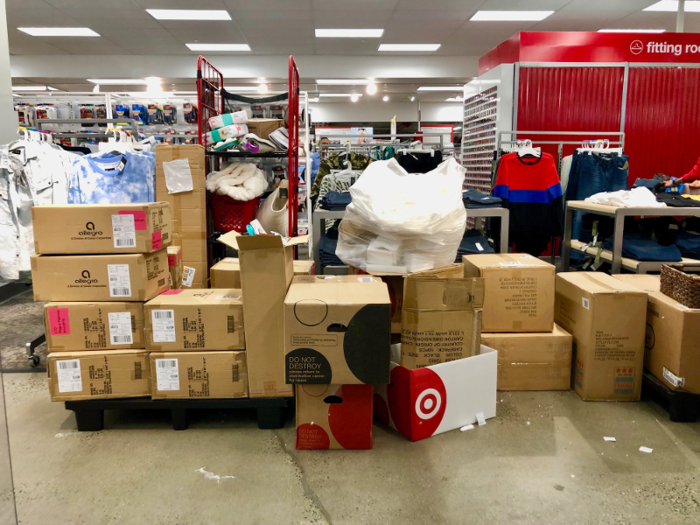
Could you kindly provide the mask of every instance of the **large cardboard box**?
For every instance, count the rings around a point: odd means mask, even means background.
[[[168,262],[170,277],[170,285],[171,289],[181,289],[183,282],[182,250],[180,246],[172,246],[167,248]]]
[[[157,251],[170,245],[172,238],[171,229],[170,208],[168,202],[158,202],[145,204],[93,205],[49,205],[32,207],[32,215],[35,250],[37,254],[98,254],[121,253],[149,253]]]
[[[395,362],[400,349],[392,353],[391,374],[391,384],[375,386],[375,414],[379,420],[389,425],[412,441],[419,440],[477,422],[477,414],[482,413],[485,420],[496,416],[497,352],[482,345],[478,355],[450,362],[413,370],[401,366]]]
[[[647,294],[640,289],[605,274],[586,272],[574,272],[557,274],[555,311],[557,324],[573,336],[574,355],[574,390],[585,400],[635,401],[640,399],[644,354],[644,347],[647,301]]]
[[[151,391],[153,399],[204,399],[247,398],[247,382],[246,352],[238,351],[217,351],[215,352],[154,352],[150,353],[151,379]]]
[[[296,386],[296,450],[332,449],[372,449],[373,385],[336,385],[308,384]]]
[[[44,309],[46,341],[50,352],[68,351],[145,348],[143,304],[138,302],[53,302],[45,305]]]
[[[391,302],[391,334],[401,334],[402,322],[403,297],[404,291],[404,279],[408,274],[400,274],[380,272],[365,272],[350,265],[348,272],[351,275],[361,275],[366,274],[381,278],[387,285]]]
[[[401,343],[401,365],[410,369],[414,369],[469,357],[479,352],[480,344],[482,306],[484,299],[484,278],[464,278],[462,265],[455,264],[441,268],[412,274],[405,278]]]
[[[92,301],[101,302],[146,301],[169,288],[168,266],[166,249],[150,254],[128,254],[65,256],[32,256],[31,261],[34,301]]]
[[[294,237],[286,243],[280,236],[268,235],[243,236],[235,232],[230,232],[219,237],[219,241],[239,251],[242,290],[245,300],[243,305],[246,328],[245,338],[246,342],[249,388],[250,397],[289,397],[293,395],[293,385],[287,385],[285,379],[284,300],[293,277],[293,254],[294,246],[308,243],[308,236]]]
[[[291,383],[332,384],[376,384],[389,382],[390,340],[390,302],[386,284],[377,278],[369,276],[299,276],[294,278],[284,302],[286,382]]]
[[[47,363],[50,396],[53,401],[66,401],[111,398],[146,397],[150,395],[150,375],[148,354],[146,350],[114,350],[83,352],[65,352],[49,354]]]
[[[202,350],[244,350],[245,345],[241,291],[235,289],[185,290],[168,290],[144,305],[146,348],[152,351],[161,351],[165,352]]]
[[[205,149],[199,145],[157,145],[156,150],[156,199],[169,202],[172,224],[172,245],[181,246],[183,266],[187,268],[185,275],[188,279],[185,284],[192,288],[208,288],[207,203],[205,165]],[[169,194],[165,181],[163,162],[170,162],[179,159],[188,159],[194,187],[192,191]]]
[[[280,119],[262,118],[252,118],[247,120],[247,125],[249,132],[254,134],[263,139],[269,139],[269,134],[273,132],[278,128],[285,127],[284,120]]]
[[[693,394],[700,394],[700,309],[690,309],[660,292],[659,276],[637,275],[617,275],[616,278],[647,291],[648,295],[646,322],[645,358],[644,365],[650,372],[672,390],[686,392]]]
[[[240,267],[240,263],[238,258],[229,257],[223,259],[210,268],[210,272],[211,288],[241,288]],[[314,262],[306,260],[293,260],[293,267],[294,275],[313,275],[314,271]]]
[[[530,255],[524,254],[485,254],[463,256],[465,277],[483,277],[485,281],[485,295],[483,309],[482,332],[552,332],[554,319],[555,267]]]
[[[556,324],[552,333],[522,333],[482,334],[481,343],[498,351],[498,391],[533,391],[570,390],[571,384],[572,336]]]

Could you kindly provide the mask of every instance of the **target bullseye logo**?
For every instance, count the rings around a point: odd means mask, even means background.
[[[419,418],[425,420],[433,418],[439,411],[442,405],[442,399],[440,393],[435,389],[431,388],[423,391],[416,400],[415,407],[415,411]]]

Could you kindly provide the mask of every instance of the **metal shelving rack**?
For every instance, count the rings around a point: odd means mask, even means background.
[[[493,157],[493,153],[496,148],[497,116],[498,97],[496,85],[465,100],[464,107],[461,152],[461,164],[466,170],[464,188],[471,188],[491,194],[491,177]]]

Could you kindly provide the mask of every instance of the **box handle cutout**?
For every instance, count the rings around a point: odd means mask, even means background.
[[[328,404],[341,404],[343,403],[343,399],[339,396],[335,395],[331,395],[324,398],[324,402]]]
[[[343,333],[348,331],[348,327],[342,324],[338,323],[333,323],[327,327],[327,332],[338,332]]]

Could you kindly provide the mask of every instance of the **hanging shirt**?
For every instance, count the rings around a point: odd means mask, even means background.
[[[69,194],[69,204],[115,204],[146,203],[155,201],[155,155],[151,153],[136,153],[126,152],[117,154],[113,153],[94,154],[78,158],[74,161]]]
[[[693,182],[699,180],[700,180],[700,158],[691,171],[686,174],[681,178],[682,182],[687,183]]]
[[[428,152],[421,152],[420,149],[418,153],[406,152],[407,153],[401,152],[396,156],[396,159],[399,163],[408,173],[417,174],[422,174],[427,173],[436,168],[443,161],[442,152],[438,151]]]

